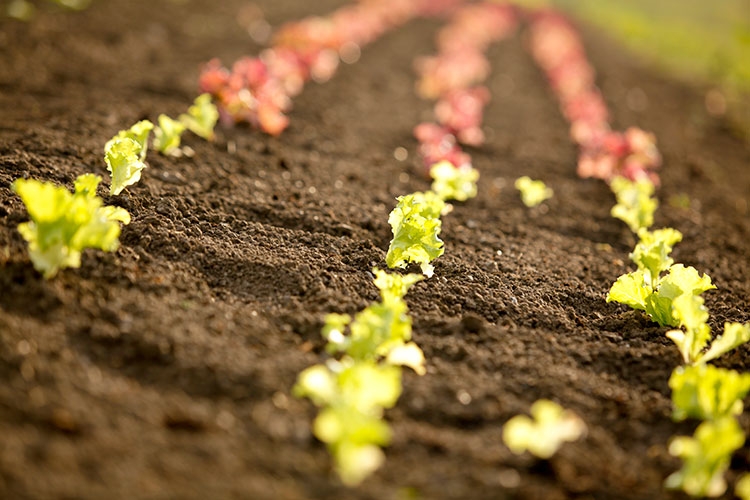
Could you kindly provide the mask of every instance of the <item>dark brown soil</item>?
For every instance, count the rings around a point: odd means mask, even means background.
[[[431,105],[413,94],[412,57],[432,53],[436,21],[417,21],[366,48],[359,63],[342,68],[329,84],[309,86],[296,101],[290,129],[277,139],[241,127],[223,131],[214,145],[187,137],[195,158],[169,159],[152,154],[142,182],[107,202],[126,207],[133,214],[116,253],[86,252],[82,267],[45,282],[33,269],[16,226],[28,216],[9,186],[19,176],[71,184],[76,175],[91,171],[107,177],[101,151],[106,140],[138,119],[181,112],[194,97],[200,64],[217,55],[227,62],[258,50],[235,20],[242,0],[173,2],[114,0],[97,2],[82,14],[45,9],[29,24],[0,20],[0,486],[0,498],[133,499],[210,498],[315,499],[678,498],[662,490],[662,480],[680,465],[665,450],[671,435],[692,432],[695,423],[672,423],[667,378],[681,359],[664,332],[633,311],[603,301],[610,284],[629,267],[627,255],[634,242],[624,224],[608,216],[613,199],[604,183],[575,177],[576,152],[556,104],[518,37],[493,48],[492,102],[486,117],[488,144],[471,152],[482,177],[479,198],[458,206],[444,221],[445,255],[437,261],[435,277],[414,287],[407,297],[414,319],[415,337],[429,359],[426,377],[405,373],[405,393],[388,417],[396,434],[384,467],[357,489],[345,489],[333,475],[327,450],[310,435],[314,406],[289,394],[298,372],[324,358],[319,330],[326,312],[355,312],[377,298],[369,270],[383,264],[391,232],[386,219],[396,196],[428,187],[418,173],[412,127],[431,115]],[[665,161],[657,225],[677,227],[686,236],[675,252],[676,259],[709,274],[720,289],[706,294],[715,330],[726,321],[750,321],[750,152],[720,121],[706,117],[701,92],[648,72],[600,33],[584,30],[589,51],[618,127],[637,125],[656,132]],[[501,441],[501,425],[543,396],[574,410],[590,425],[587,438],[564,447],[548,462],[513,456]],[[265,1],[261,4],[272,24],[336,8],[342,1]],[[523,174],[545,180],[556,192],[545,208],[525,209],[511,185]],[[745,347],[721,360],[723,366],[750,370],[750,349]],[[649,98],[645,112],[631,112],[625,96],[636,86]],[[732,462],[734,471],[750,469],[750,446],[745,445]],[[685,193],[691,207],[672,207],[666,200]],[[407,162],[393,159],[397,146],[410,150]],[[749,414],[740,421],[750,431]]]

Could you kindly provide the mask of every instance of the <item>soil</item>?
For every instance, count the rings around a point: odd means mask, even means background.
[[[487,144],[470,152],[482,176],[479,195],[444,218],[445,255],[436,260],[435,277],[416,285],[406,297],[414,320],[414,336],[429,360],[425,377],[405,370],[403,396],[387,416],[395,433],[385,466],[355,490],[343,487],[334,475],[326,449],[309,432],[316,411],[310,402],[289,396],[298,372],[324,359],[320,327],[328,312],[354,313],[377,299],[370,269],[383,266],[391,231],[386,219],[398,195],[429,187],[419,173],[412,127],[431,116],[431,104],[415,97],[412,64],[415,55],[432,53],[437,20],[420,20],[381,38],[325,85],[310,84],[296,100],[289,130],[275,139],[244,127],[222,130],[215,144],[185,136],[196,156],[174,159],[151,154],[142,181],[117,197],[100,194],[133,215],[116,253],[86,251],[81,269],[67,269],[48,282],[33,270],[17,226],[28,214],[8,186],[20,176],[71,184],[77,175],[92,171],[107,178],[101,152],[106,139],[140,119],[181,113],[195,96],[199,65],[216,56],[226,63],[259,50],[236,20],[242,0],[171,2],[110,0],[76,14],[43,7],[32,23],[0,22],[0,498],[118,499],[299,498],[427,499],[566,498],[637,499],[682,497],[662,490],[662,480],[680,465],[666,450],[671,435],[692,433],[695,422],[672,423],[668,378],[681,359],[665,332],[638,313],[603,300],[612,281],[629,269],[628,254],[635,241],[624,224],[608,216],[614,199],[604,183],[575,176],[576,153],[557,105],[519,36],[492,48],[491,104],[486,113]],[[685,233],[674,258],[709,274],[719,289],[705,294],[714,331],[726,321],[750,322],[750,151],[721,120],[705,114],[702,89],[653,73],[602,34],[584,27],[585,42],[617,127],[640,126],[656,133],[664,159],[657,226],[672,226]],[[545,462],[512,454],[501,442],[502,424],[544,396],[577,412],[589,425],[588,435]],[[328,13],[343,1],[259,2],[272,26],[311,13]],[[512,183],[521,174],[545,180],[556,192],[546,205],[530,210],[522,205]],[[745,347],[719,361],[721,366],[750,371],[750,349]],[[750,467],[750,444],[735,454],[729,481]],[[394,159],[398,146],[410,151],[406,161]],[[627,102],[636,92],[641,105],[634,112]],[[739,421],[750,432],[750,413]]]

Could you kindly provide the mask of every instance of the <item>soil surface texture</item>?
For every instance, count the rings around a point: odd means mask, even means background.
[[[330,83],[309,85],[295,101],[289,129],[276,139],[244,127],[221,129],[214,144],[185,134],[184,142],[195,150],[194,158],[167,158],[151,152],[141,182],[110,198],[102,149],[108,138],[140,119],[181,113],[196,95],[199,67],[214,56],[227,63],[260,50],[237,21],[244,0],[170,2],[115,0],[95,2],[83,13],[43,8],[29,24],[0,19],[0,497],[10,499],[309,499],[555,499],[576,498],[623,499],[683,498],[662,488],[663,480],[680,465],[666,450],[672,435],[693,433],[696,422],[673,423],[667,380],[682,359],[662,328],[623,306],[604,303],[613,280],[632,268],[627,257],[635,242],[626,225],[608,215],[614,199],[605,183],[576,177],[577,152],[553,95],[525,49],[523,33],[492,48],[491,102],[486,113],[487,144],[469,151],[481,175],[478,198],[457,205],[443,220],[444,255],[436,261],[435,277],[415,285],[406,297],[414,322],[414,338],[427,354],[427,373],[423,378],[405,369],[403,396],[387,416],[395,435],[384,466],[355,490],[344,487],[335,476],[327,449],[310,434],[315,406],[289,394],[300,370],[326,359],[320,330],[327,312],[354,313],[378,298],[370,270],[383,266],[391,231],[387,218],[397,196],[430,187],[420,173],[412,127],[432,116],[432,105],[414,94],[413,57],[432,54],[437,20],[418,20],[364,48],[357,64],[342,66]],[[618,130],[634,124],[655,133],[664,158],[656,227],[673,226],[685,234],[673,253],[676,260],[709,274],[719,289],[705,293],[714,332],[726,321],[750,322],[750,151],[721,120],[706,115],[702,89],[667,79],[640,65],[602,33],[582,27],[588,52]],[[9,184],[21,176],[72,186],[76,176],[90,171],[106,178],[98,194],[132,213],[116,252],[85,251],[81,269],[66,269],[47,282],[33,269],[17,226],[28,214]],[[585,439],[565,445],[549,462],[512,454],[501,442],[502,424],[540,398],[550,398],[580,415],[590,427]],[[344,1],[259,1],[272,27],[311,14],[327,14]],[[523,206],[512,184],[521,174],[545,180],[556,195],[536,210]],[[750,371],[750,348],[722,357],[721,366]],[[748,443],[733,458],[729,483],[750,466]],[[393,156],[399,146],[410,152],[406,161]],[[627,105],[636,88],[638,112]],[[750,432],[750,412],[739,421]]]

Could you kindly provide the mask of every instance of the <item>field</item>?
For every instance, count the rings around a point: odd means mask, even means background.
[[[17,225],[29,219],[24,205],[9,187],[16,178],[28,177],[70,186],[77,175],[90,172],[109,177],[102,158],[105,141],[137,120],[182,112],[197,94],[200,66],[215,56],[226,64],[260,50],[241,23],[246,2],[109,0],[77,13],[45,8],[28,24],[0,18],[0,417],[0,498],[24,498],[483,499],[622,499],[687,498],[663,488],[663,480],[681,465],[667,450],[671,436],[692,434],[696,422],[673,423],[668,379],[681,359],[666,331],[638,312],[604,300],[614,279],[633,268],[627,257],[636,240],[624,224],[609,215],[615,198],[604,182],[576,176],[577,149],[544,77],[526,51],[524,33],[491,47],[490,103],[485,114],[486,144],[468,150],[481,176],[477,198],[456,205],[443,222],[444,255],[435,261],[435,276],[414,286],[407,296],[416,342],[425,350],[427,373],[421,377],[405,369],[401,399],[386,415],[395,433],[384,466],[357,488],[344,487],[335,475],[327,449],[310,433],[316,407],[290,394],[299,372],[326,358],[321,330],[326,313],[355,313],[379,297],[370,271],[384,267],[391,231],[387,218],[398,196],[427,188],[411,129],[431,114],[431,105],[414,94],[413,57],[433,53],[437,19],[420,19],[377,40],[326,84],[309,84],[295,101],[289,128],[276,138],[246,127],[220,128],[215,143],[185,136],[194,157],[150,156],[141,182],[107,201],[131,212],[116,253],[86,250],[81,266],[45,281],[33,268]],[[704,294],[714,332],[727,321],[750,322],[750,150],[725,119],[706,112],[705,88],[675,80],[642,64],[600,29],[581,24],[586,49],[617,129],[635,125],[655,133],[664,161],[655,227],[673,226],[685,235],[673,258],[710,275],[718,289]],[[587,437],[565,446],[549,461],[511,453],[502,442],[502,425],[541,397],[551,399],[576,412],[588,425]],[[265,1],[257,2],[271,26],[338,8],[343,1]],[[543,205],[529,210],[512,185],[521,174],[544,180],[556,194]],[[744,372],[750,371],[750,348],[744,345],[715,364]],[[750,444],[746,443],[732,459],[729,484],[750,467]],[[746,434],[750,431],[750,412],[738,418]]]

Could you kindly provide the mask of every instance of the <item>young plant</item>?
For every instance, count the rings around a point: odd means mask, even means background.
[[[158,125],[154,130],[154,139],[153,143],[155,148],[162,154],[167,155],[180,155],[181,134],[185,131],[186,127],[182,122],[175,120],[162,113],[158,118]]]
[[[696,497],[716,497],[721,495],[725,492],[727,485],[723,476],[729,467],[732,454],[744,444],[745,438],[744,433],[734,417],[726,417],[713,421],[706,421],[699,425],[693,437],[681,436],[672,439],[669,446],[669,451],[671,455],[681,458],[683,462],[682,468],[668,477],[665,482],[665,486],[670,489],[681,489],[689,495]]]
[[[408,315],[408,308],[402,297],[413,284],[424,278],[420,275],[412,274],[402,276],[375,269],[376,278],[375,283],[381,291],[382,301],[372,304],[355,315],[353,321],[349,315],[329,314],[326,319],[322,334],[329,341],[325,349],[331,354],[343,353],[355,360],[376,360],[385,359],[387,363],[408,366],[421,375],[425,373],[423,352],[412,342],[408,342],[411,338],[411,319]],[[345,334],[349,326],[349,335]]]
[[[435,269],[430,263],[444,253],[444,243],[438,236],[442,227],[440,216],[446,206],[445,202],[434,192],[428,191],[414,193],[397,198],[398,203],[389,216],[393,236],[386,257],[386,263],[391,268],[404,268],[410,263],[419,264],[425,276],[431,277]]]
[[[750,474],[746,473],[739,479],[735,487],[735,495],[742,500],[750,500]]]
[[[465,201],[476,196],[477,192],[477,187],[476,183],[479,178],[479,172],[470,165],[465,165],[457,167],[447,161],[443,160],[433,165],[430,169],[430,174],[433,179],[431,190],[437,194],[441,199],[446,201],[450,200]]]
[[[673,420],[680,421],[690,418],[705,420],[713,420],[740,415],[744,411],[743,399],[750,390],[750,374],[741,374],[733,370],[729,370],[708,365],[701,364],[697,365],[675,368],[670,378],[669,385],[672,390],[673,414]]]
[[[384,457],[381,447],[389,444],[391,436],[390,427],[382,420],[383,410],[393,406],[401,393],[401,366],[409,366],[422,376],[425,372],[423,352],[411,339],[411,321],[406,304],[403,299],[409,288],[424,277],[416,274],[398,275],[374,269],[376,277],[374,282],[380,291],[381,301],[370,305],[352,319],[349,315],[328,314],[322,333],[327,340],[326,351],[340,356],[340,360],[333,360],[308,368],[301,373],[293,390],[296,396],[309,398],[322,409],[313,426],[314,435],[327,445],[334,459],[339,476],[346,485],[357,485],[382,464]]]
[[[187,114],[181,114],[178,119],[187,129],[199,136],[209,141],[213,141],[215,138],[214,128],[219,118],[219,113],[216,107],[212,102],[211,94],[205,93],[199,96],[194,100],[194,104],[189,107]]]
[[[611,215],[625,222],[634,233],[638,234],[641,229],[647,229],[654,223],[654,213],[658,205],[658,200],[653,197],[655,186],[648,178],[643,178],[633,181],[621,176],[617,176],[611,181],[610,186],[617,199],[617,203],[611,210]]]
[[[120,226],[118,222],[129,224],[130,218],[129,213],[120,207],[103,206],[103,200],[96,195],[96,189],[102,178],[93,174],[85,174],[76,179],[74,193],[50,183],[33,180],[18,179],[10,186],[21,198],[28,210],[31,221],[19,225],[18,230],[28,243],[31,260],[36,270],[42,273],[46,279],[53,278],[60,269],[70,267],[80,267],[81,252],[86,248],[97,248],[107,251],[114,251],[119,245]]]
[[[527,451],[539,458],[548,459],[552,457],[563,443],[575,441],[582,437],[586,431],[586,425],[579,417],[569,410],[566,410],[554,402],[543,399],[535,402],[531,407],[530,411],[532,418],[522,415],[515,416],[506,423],[503,429],[503,440],[513,453],[520,454]]]
[[[130,139],[137,143],[137,152],[139,159],[141,162],[145,161],[148,148],[148,138],[151,131],[154,127],[153,123],[148,120],[143,120],[138,122],[126,130],[122,130],[105,144],[105,152],[112,148],[116,141],[124,139]]]
[[[672,302],[682,294],[698,295],[715,287],[707,275],[700,276],[696,269],[679,264],[673,264],[673,259],[669,256],[675,243],[681,240],[682,234],[672,228],[667,228],[651,232],[645,229],[639,231],[640,241],[629,257],[639,267],[636,271],[620,276],[611,288],[607,296],[607,302],[615,301],[646,312],[652,320],[663,326],[679,326],[679,319],[674,316]],[[663,271],[669,271],[666,275],[662,276]]]
[[[293,390],[295,396],[309,398],[318,406],[323,408],[314,421],[313,434],[327,446],[334,459],[339,477],[345,484],[353,486],[358,484],[378,468],[384,462],[384,454],[380,447],[389,445],[391,438],[390,428],[382,419],[384,409],[393,407],[401,393],[401,369],[396,366],[346,358],[340,362],[331,360],[325,365],[316,365],[302,371]]]
[[[119,195],[125,188],[138,182],[141,177],[141,171],[147,166],[141,159],[142,146],[134,140],[126,137],[127,138],[114,139],[107,143],[104,160],[111,175],[110,195]]]
[[[527,176],[522,176],[515,181],[515,187],[520,193],[523,203],[528,207],[534,207],[553,196],[553,190],[547,187],[543,181],[539,180],[533,180]]]

